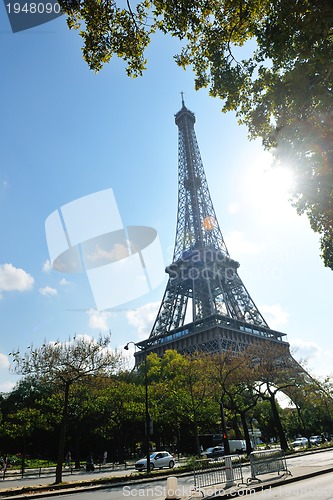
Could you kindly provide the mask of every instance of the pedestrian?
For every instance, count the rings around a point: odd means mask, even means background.
[[[69,467],[71,466],[71,453],[69,450],[66,455],[66,466],[70,466]]]
[[[5,474],[7,467],[7,457],[5,456],[3,460],[3,462],[1,472],[3,472],[3,474]]]
[[[103,456],[103,465],[106,465],[107,461],[107,451],[104,451]]]
[[[86,466],[86,471],[89,472],[93,472],[95,469],[93,457],[93,453],[91,451],[87,459]]]

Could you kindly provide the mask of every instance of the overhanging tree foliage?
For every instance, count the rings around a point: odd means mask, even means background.
[[[224,112],[235,111],[240,123],[246,124],[251,138],[260,137],[265,147],[273,150],[277,162],[287,162],[295,175],[293,202],[299,214],[307,213],[312,229],[321,235],[321,250],[324,264],[333,270],[333,70],[333,5],[331,0],[184,0],[180,1],[146,0],[137,1],[95,0],[59,0],[63,10],[68,16],[68,27],[79,29],[84,42],[83,56],[91,69],[97,72],[116,55],[126,62],[127,75],[135,77],[141,75],[146,66],[145,51],[154,33],[158,30],[181,40],[182,48],[174,60],[183,68],[192,67],[195,77],[195,88],[208,87],[211,95],[222,99]]]

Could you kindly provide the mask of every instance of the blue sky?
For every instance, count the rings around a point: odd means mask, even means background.
[[[81,58],[81,41],[77,33],[68,31],[64,16],[37,28],[12,34],[3,3],[0,7],[1,82],[0,189],[0,307],[1,321],[0,354],[1,392],[10,389],[15,381],[8,369],[10,350],[18,348],[23,351],[32,343],[37,346],[45,340],[65,340],[75,333],[95,337],[101,331],[112,331],[112,347],[121,347],[129,341],[138,341],[148,336],[166,285],[166,279],[151,292],[117,308],[101,312],[97,312],[86,275],[62,274],[51,269],[45,231],[45,221],[52,212],[72,201],[112,187],[124,226],[150,226],[158,232],[165,264],[171,263],[175,235],[177,208],[177,130],[173,116],[181,107],[180,91],[184,91],[186,104],[196,115],[196,132],[216,213],[231,256],[240,262],[239,274],[253,299],[271,327],[287,333],[295,358],[308,360],[308,368],[314,375],[322,377],[332,372],[333,353],[330,312],[332,301],[333,275],[320,261],[318,236],[312,232],[305,217],[298,217],[287,201],[288,175],[285,170],[272,173],[270,155],[264,152],[259,141],[249,142],[245,127],[238,126],[234,114],[221,114],[221,102],[209,97],[207,91],[194,92],[192,72],[179,69],[171,59],[178,45],[167,37],[157,36],[148,51],[148,69],[142,78],[130,79],[126,76],[123,63],[115,59],[96,76]]]

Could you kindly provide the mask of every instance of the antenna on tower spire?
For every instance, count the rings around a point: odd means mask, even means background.
[[[182,103],[182,107],[185,107],[184,97],[184,93],[182,91],[181,93]]]

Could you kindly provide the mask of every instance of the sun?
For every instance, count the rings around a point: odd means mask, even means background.
[[[267,178],[265,181],[269,190],[274,192],[285,197],[290,197],[291,192],[294,182],[294,177],[290,169],[286,167],[276,167],[272,167],[265,172]]]
[[[270,214],[281,214],[291,209],[290,199],[294,183],[294,177],[291,169],[286,166],[277,166],[273,165],[273,157],[268,153],[262,153],[253,158],[250,165],[248,165],[248,172],[245,181],[246,190],[251,203],[255,205],[259,204],[263,210]]]

